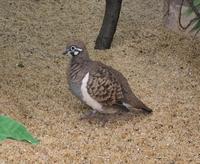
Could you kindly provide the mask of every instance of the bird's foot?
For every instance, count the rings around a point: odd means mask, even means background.
[[[80,120],[89,119],[90,119],[96,116],[97,111],[95,110],[91,110],[87,112],[87,113],[80,117]]]
[[[93,119],[98,119],[93,121],[96,121],[94,122],[98,121],[101,125],[103,128],[108,121],[107,115],[102,113],[98,113],[97,111],[93,110],[88,112],[79,118],[81,119],[79,120],[86,120],[86,119],[91,123]]]

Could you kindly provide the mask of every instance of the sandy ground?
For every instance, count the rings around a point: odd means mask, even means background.
[[[124,0],[121,16],[112,49],[104,51],[93,50],[95,40],[102,20],[104,9],[104,0],[78,0],[74,1],[66,0],[0,0],[0,113],[5,114],[25,124],[32,134],[40,139],[40,144],[34,146],[27,143],[8,140],[0,143],[0,163],[111,163],[200,163],[200,43],[189,38],[170,32],[162,27],[162,0],[146,0],[141,4],[141,0]],[[61,55],[67,41],[78,37],[85,42],[92,59],[98,60],[112,66],[123,73],[127,77],[134,92],[150,107],[154,110],[153,115],[145,115],[141,113],[128,113],[110,116],[108,123],[102,128],[98,119],[91,122],[87,120],[82,121],[78,119],[89,109],[76,99],[68,90],[66,74],[69,60]],[[17,66],[21,61],[25,67],[22,68]]]

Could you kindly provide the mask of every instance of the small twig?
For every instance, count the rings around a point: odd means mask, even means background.
[[[184,1],[185,0],[182,0],[181,3],[179,10],[179,14],[178,19],[179,25],[182,29],[186,30],[190,25],[192,23],[190,23],[185,27],[183,26],[181,22],[182,12],[182,8]]]
[[[24,66],[23,61],[22,63],[22,58],[20,53],[18,53],[18,57],[19,61],[16,65],[21,68],[25,67]]]
[[[182,25],[181,21],[181,17],[180,15],[179,22],[179,26],[184,30],[188,29],[193,23],[196,23],[194,22],[200,19],[198,17],[194,18],[191,20],[190,21],[185,27]]]
[[[22,54],[18,53],[18,58],[21,62],[22,58],[21,55]]]

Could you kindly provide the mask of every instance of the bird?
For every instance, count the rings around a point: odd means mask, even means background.
[[[135,95],[131,89],[129,84],[127,80],[123,75],[123,74],[111,67],[106,65],[99,61],[95,61],[90,58],[87,49],[83,41],[78,40],[74,40],[67,43],[66,48],[62,55],[67,55],[71,57],[70,62],[68,74],[68,82],[69,88],[73,95],[74,95],[86,105],[92,108],[91,113],[93,114],[97,113],[110,114],[116,113],[120,110],[128,111],[132,111],[136,109],[140,109],[147,113],[151,113],[152,109],[148,107],[140,100]]]

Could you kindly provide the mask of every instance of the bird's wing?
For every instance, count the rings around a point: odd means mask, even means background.
[[[112,105],[119,104],[123,98],[123,91],[122,87],[120,83],[117,79],[115,73],[110,69],[111,68],[100,63],[95,63],[97,64],[94,70],[92,71],[90,71],[89,79],[87,85],[87,89],[90,96],[100,103],[106,106],[110,106]]]
[[[138,99],[132,91],[126,79],[121,73],[109,66],[107,66],[100,62],[93,62],[94,66],[90,72],[87,88],[88,92],[90,95],[92,97],[97,101],[102,104],[106,106],[116,105],[121,107],[124,106],[129,109],[130,108],[135,108],[142,109],[148,112],[152,112],[152,110],[145,105],[142,101]],[[129,106],[131,107],[127,107],[124,103],[128,105]]]

